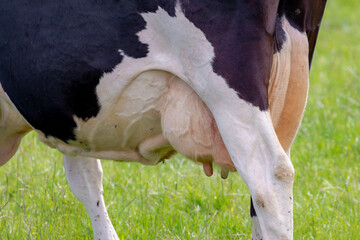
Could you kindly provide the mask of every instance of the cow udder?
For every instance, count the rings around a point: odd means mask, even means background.
[[[175,150],[190,159],[203,164],[205,173],[208,177],[212,175],[212,163],[214,162],[222,168],[228,171],[236,171],[235,167],[223,142],[215,121],[210,111],[197,94],[185,83],[180,79],[175,77],[170,81],[168,92],[161,109],[161,123],[163,135],[168,140]]]

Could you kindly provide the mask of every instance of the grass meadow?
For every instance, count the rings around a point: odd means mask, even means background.
[[[312,66],[310,81],[310,93],[303,123],[292,149],[292,159],[296,172],[294,191],[294,239],[360,239],[360,26],[360,0],[330,0],[327,6]],[[188,161],[177,154],[173,159],[153,167],[136,164],[103,161],[105,199],[111,219],[121,239],[251,239],[251,221],[249,215],[249,192],[238,174],[233,172],[226,181],[221,179],[219,169],[215,170],[213,178],[206,177],[201,166]],[[35,134],[29,134],[24,140],[16,156],[0,169],[0,239],[92,239],[91,223],[82,204],[75,199],[68,186],[62,164],[62,157],[58,152],[40,143]]]

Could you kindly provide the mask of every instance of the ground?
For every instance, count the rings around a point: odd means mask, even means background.
[[[291,152],[292,160],[296,171],[294,191],[294,239],[357,239],[360,235],[360,96],[360,31],[358,23],[360,4],[358,0],[333,0],[328,2],[313,62],[310,79],[310,94],[302,126]],[[227,180],[222,180],[218,168],[212,178],[207,178],[200,167],[178,155],[171,160],[154,167],[143,166],[138,164],[118,163],[103,160],[105,199],[111,219],[121,239],[249,239],[251,234],[251,221],[249,215],[249,192],[238,174],[232,173]],[[24,139],[20,149],[14,158],[0,169],[0,239],[92,239],[91,225],[84,207],[74,197],[67,184],[60,154],[40,143],[34,134],[30,134]]]

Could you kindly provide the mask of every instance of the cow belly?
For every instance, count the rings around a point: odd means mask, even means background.
[[[169,157],[176,151],[197,162],[208,163],[216,162],[222,168],[232,171],[236,170],[223,143],[212,114],[194,91],[180,79],[170,73],[162,71],[149,71],[141,74],[124,87],[117,97],[112,99],[112,105],[102,108],[97,116],[86,121],[76,118],[77,128],[75,129],[76,141],[70,141],[66,144],[59,140],[51,137],[45,138],[40,132],[41,140],[47,144],[58,149],[66,154],[72,154],[124,161],[134,161],[146,164],[155,164]]]

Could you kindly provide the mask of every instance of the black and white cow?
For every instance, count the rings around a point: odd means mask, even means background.
[[[326,0],[112,0],[44,1],[12,0],[0,2],[0,165],[6,163],[15,153],[24,134],[34,129],[43,142],[64,153],[64,164],[69,184],[76,197],[84,204],[93,224],[95,239],[118,239],[105,208],[102,190],[102,170],[99,158],[155,164],[167,158],[177,151],[195,161],[202,163],[206,175],[212,176],[212,162],[222,167],[222,176],[226,179],[228,171],[238,171],[252,194],[251,215],[253,222],[253,239],[292,239],[293,225],[293,207],[292,190],[294,170],[289,157],[290,148],[299,126],[307,98],[309,68]]]

